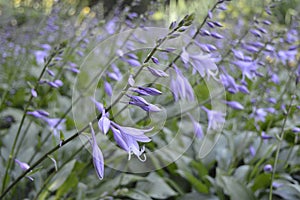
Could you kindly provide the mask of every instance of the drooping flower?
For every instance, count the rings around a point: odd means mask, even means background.
[[[37,93],[35,89],[31,89],[31,93],[33,97],[37,97]]]
[[[15,161],[20,167],[23,171],[25,171],[29,169],[30,167],[27,163],[19,161],[18,159],[15,159]],[[32,177],[28,176],[25,176],[32,181],[34,180]]]
[[[153,104],[147,102],[144,98],[138,96],[130,95],[126,95],[130,98],[129,103],[129,104],[137,106],[148,112],[158,112],[162,110],[157,106]]]
[[[114,137],[115,140],[120,147],[125,150],[128,154],[129,155],[128,160],[130,160],[132,154],[135,154],[141,161],[145,161],[146,158],[144,153],[144,159],[141,158],[145,150],[145,147],[140,148],[138,142],[150,142],[151,140],[147,135],[146,137],[145,133],[150,131],[154,128],[146,129],[138,129],[130,127],[127,127],[121,126],[114,122],[112,122],[112,127],[111,127]]]
[[[208,128],[206,129],[211,129],[216,130],[225,123],[225,113],[223,113],[219,111],[214,110],[210,110],[203,106],[200,107],[205,111],[206,111],[208,120]]]
[[[57,137],[58,135],[59,137],[59,131],[64,129],[64,124],[66,120],[67,119],[55,118],[46,118],[44,119],[48,125],[50,129],[53,133],[53,135]]]
[[[197,138],[201,139],[204,135],[202,128],[202,127],[199,122],[196,121],[193,116],[189,113],[188,114],[188,115],[192,121],[194,130],[194,132]]]
[[[103,104],[99,102],[92,98],[91,99],[95,104],[98,110],[101,114],[101,116],[98,122],[98,126],[101,131],[103,134],[107,134],[108,130],[109,132],[111,122],[109,118],[107,117],[109,117],[109,113],[106,113]]]
[[[176,79],[172,78],[171,77],[170,86],[171,90],[173,93],[173,94],[175,101],[178,101],[180,97],[182,99],[188,99],[186,100],[193,101],[194,99],[194,94],[193,89],[188,80],[176,66],[174,64],[174,68],[176,73]]]
[[[97,144],[95,133],[91,123],[89,125],[91,130],[92,136],[92,141],[90,141],[92,147],[92,151],[93,163],[95,169],[98,177],[101,181],[102,180],[104,176],[104,160],[103,155],[100,149]]]
[[[108,96],[112,96],[112,88],[111,84],[106,81],[104,81],[104,89],[106,93]]]
[[[164,71],[159,69],[155,69],[151,67],[148,66],[147,68],[149,72],[153,75],[157,77],[168,77],[169,75],[165,72]]]
[[[149,95],[151,96],[155,96],[160,95],[163,93],[155,88],[147,87],[139,87],[137,88],[131,89],[135,92],[141,95],[149,96]]]
[[[245,107],[238,102],[234,101],[224,101],[224,103],[228,105],[230,107],[236,110],[243,110],[244,108]]]

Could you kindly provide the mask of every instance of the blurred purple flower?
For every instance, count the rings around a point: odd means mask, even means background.
[[[62,130],[63,128],[64,130],[64,124],[66,120],[67,119],[55,118],[44,118],[44,120],[48,125],[50,129],[53,133],[54,136],[57,137],[59,136],[58,132]]]
[[[142,160],[140,156],[144,153],[145,149],[144,146],[140,149],[138,142],[150,142],[151,140],[150,138],[145,135],[145,133],[150,131],[154,128],[146,129],[138,129],[130,127],[127,127],[121,126],[113,122],[112,121],[112,126],[111,128],[113,132],[114,138],[118,145],[127,152],[128,152],[129,158],[128,156],[128,160],[130,160],[132,154],[135,154],[141,161],[145,161],[146,157],[145,156]]]
[[[259,109],[253,108],[254,112],[253,110],[253,113],[249,116],[255,119],[255,122],[261,121],[264,122],[267,115],[267,113],[264,108],[257,108]]]
[[[261,137],[263,140],[268,140],[273,138],[273,137],[268,135],[263,131],[262,130]]]
[[[165,72],[164,71],[159,69],[155,69],[151,67],[147,67],[147,68],[151,74],[157,77],[168,77],[169,75]]]
[[[34,51],[34,56],[35,54],[37,64],[39,64],[39,65],[44,63],[44,59],[48,56],[48,51],[44,50],[45,51],[38,50],[36,51]]]
[[[295,127],[291,130],[295,133],[300,133],[300,128],[299,127]]]
[[[132,59],[126,59],[125,61],[130,65],[133,67],[137,67],[141,66],[141,64],[138,60]]]
[[[256,149],[251,145],[249,148],[250,153],[253,158],[256,154]]]
[[[104,176],[104,160],[103,155],[100,149],[97,144],[95,133],[91,123],[89,125],[91,130],[92,136],[92,141],[90,141],[92,147],[92,151],[93,163],[95,169],[98,177],[101,181],[102,180]]]
[[[33,97],[37,97],[37,93],[35,89],[32,88],[31,90],[31,94]]]
[[[265,168],[263,168],[266,173],[272,172],[273,170],[273,169],[272,165],[268,164],[263,167]]]
[[[243,110],[244,108],[245,107],[238,102],[234,101],[224,101],[224,103],[228,105],[230,107],[236,110]]]
[[[108,96],[112,96],[112,88],[111,84],[106,81],[104,81],[104,89],[106,93]]]
[[[202,128],[202,127],[199,122],[196,121],[193,116],[189,113],[188,114],[188,115],[192,121],[194,129],[194,132],[197,138],[199,139],[203,138],[204,134]]]
[[[173,95],[176,102],[177,100],[178,102],[179,98],[184,99],[188,99],[186,100],[192,101],[194,100],[194,96],[193,89],[189,82],[187,78],[185,78],[181,71],[174,65],[174,67],[176,74],[176,79],[172,78],[171,77],[170,86],[171,90],[173,93]]]
[[[215,130],[219,128],[221,125],[225,123],[225,113],[219,112],[221,111],[210,110],[203,106],[200,107],[207,113],[208,122],[208,126],[207,129],[211,129]]]

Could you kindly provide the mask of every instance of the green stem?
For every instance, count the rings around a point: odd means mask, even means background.
[[[292,104],[294,99],[292,96],[291,98],[288,110],[282,125],[281,127],[281,131],[279,137],[279,142],[277,146],[275,157],[274,165],[272,174],[270,187],[269,200],[272,200],[273,194],[273,183],[275,176],[277,166],[279,157],[279,153],[281,148],[282,142],[284,138],[285,133],[284,130],[288,117],[289,114],[291,110]]]
[[[9,156],[8,163],[5,172],[1,191],[3,192],[6,185],[7,180],[10,167],[11,167],[13,156],[14,158],[15,152],[15,148],[23,126],[25,119],[27,115],[26,113],[30,105],[33,98],[32,94],[31,93],[28,101],[25,107],[21,121],[19,126],[15,137],[13,143]],[[53,53],[47,61],[42,70],[40,74],[34,87],[34,90],[36,90],[39,84],[39,82],[43,76],[47,68],[55,56],[57,52],[57,51]]]

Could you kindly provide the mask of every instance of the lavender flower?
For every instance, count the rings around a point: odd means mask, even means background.
[[[100,149],[97,144],[95,133],[91,123],[89,125],[91,130],[92,136],[91,147],[92,145],[92,150],[93,164],[96,171],[97,175],[100,180],[102,180],[104,176],[104,160],[103,155]]]
[[[273,170],[273,169],[272,165],[268,164],[263,167],[265,168],[263,168],[266,173],[272,172]]]
[[[104,108],[103,104],[99,102],[92,98],[91,99],[95,104],[98,110],[101,114],[101,116],[98,122],[98,126],[102,133],[107,134],[108,130],[109,132],[111,122],[109,118],[108,119],[109,113],[106,113]]]
[[[252,157],[254,157],[256,153],[256,149],[251,145],[249,148],[250,153]]]
[[[106,81],[104,81],[104,89],[107,95],[112,96],[112,88],[111,84]]]
[[[172,90],[175,101],[177,101],[180,99],[178,98],[184,99],[188,99],[186,100],[192,101],[194,100],[194,96],[193,89],[189,82],[183,75],[181,71],[174,65],[174,67],[176,74],[176,79],[172,78],[170,84],[171,92]]]
[[[30,167],[27,163],[19,161],[18,159],[15,159],[15,161],[20,167],[23,171],[25,171],[29,169]],[[32,177],[28,176],[25,176],[32,181],[34,180]]]
[[[58,132],[64,128],[64,124],[66,120],[67,119],[55,118],[44,118],[44,119],[48,125],[50,129],[53,133],[55,137],[59,136]]]
[[[35,89],[31,89],[31,93],[33,97],[37,97],[37,93]]]
[[[295,133],[300,133],[300,128],[299,127],[295,127],[291,130]]]
[[[158,65],[159,64],[159,60],[155,57],[152,56],[151,59],[154,63]]]
[[[200,107],[205,111],[206,111],[208,119],[208,129],[212,129],[215,130],[219,128],[221,124],[225,123],[225,113],[222,113],[218,111],[212,110],[210,110],[203,106]]]
[[[244,108],[245,107],[238,102],[234,101],[224,101],[224,103],[225,103],[232,108],[236,110],[243,110]]]
[[[202,127],[199,122],[196,121],[190,113],[188,113],[188,115],[192,121],[194,129],[194,132],[197,138],[199,139],[203,138],[204,134],[202,128]]]
[[[15,159],[15,161],[20,167],[23,171],[25,171],[31,167],[27,164],[27,163],[19,161],[18,159]]]
[[[148,103],[144,98],[138,96],[128,95],[127,95],[130,99],[129,104],[137,106],[148,112],[157,112],[161,111],[161,109],[155,105],[153,104]]]
[[[144,159],[141,158],[141,156],[144,152],[145,151],[145,147],[144,146],[140,149],[138,142],[150,142],[151,140],[150,138],[145,135],[145,133],[150,131],[154,128],[146,129],[139,129],[128,127],[121,126],[113,122],[112,121],[112,126],[111,128],[113,132],[114,138],[118,145],[127,152],[128,152],[129,158],[128,156],[128,160],[130,160],[132,154],[135,154],[139,159],[139,160],[143,161],[147,160],[144,153]]]
[[[155,88],[147,87],[139,87],[137,88],[131,89],[135,92],[141,95],[150,96],[148,95],[155,96],[160,95],[163,93]]]
[[[151,68],[152,67],[147,67],[147,68],[151,74],[157,77],[168,77],[169,75],[165,72],[163,70]]]

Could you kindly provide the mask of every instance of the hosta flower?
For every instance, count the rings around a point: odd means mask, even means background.
[[[196,137],[200,139],[201,138],[204,136],[203,132],[202,127],[199,122],[196,121],[192,115],[188,113],[188,115],[192,121],[195,135],[196,135]]]
[[[225,123],[225,113],[223,113],[219,111],[214,110],[210,110],[203,106],[201,107],[205,112],[206,110],[208,121],[208,125],[207,129],[211,129],[215,130],[217,129]]]
[[[130,98],[129,103],[129,104],[137,106],[148,112],[157,112],[161,111],[161,109],[155,105],[147,102],[144,98],[138,96],[128,95],[126,95]]]
[[[138,142],[150,142],[151,140],[147,135],[146,137],[145,133],[150,131],[154,128],[146,129],[138,129],[130,127],[121,126],[117,124],[114,122],[112,122],[112,127],[111,127],[114,137],[115,140],[120,147],[125,150],[128,154],[129,155],[128,160],[130,160],[132,154],[136,155],[141,161],[145,161],[146,157],[145,156],[143,160],[141,157],[145,151],[145,147],[140,148]]]
[[[188,80],[176,66],[174,66],[174,67],[176,74],[176,79],[172,78],[174,77],[171,78],[170,87],[174,97],[175,101],[177,101],[180,99],[178,98],[184,99],[188,99],[186,100],[193,101],[194,99],[194,94],[193,89]]]
[[[266,164],[268,165],[265,165],[263,169],[264,169],[264,171],[268,173],[273,171],[273,168],[271,164]]]
[[[27,163],[19,161],[18,159],[15,159],[15,161],[20,167],[23,171],[25,171],[29,169],[30,167]],[[28,176],[25,176],[32,181],[34,180],[32,177]]]
[[[111,84],[106,81],[104,81],[104,89],[106,93],[108,96],[112,96],[112,88]]]
[[[238,102],[234,101],[224,101],[224,103],[228,105],[230,107],[236,110],[243,110],[244,108],[245,107]]]
[[[155,88],[147,87],[137,87],[139,88],[135,88],[131,90],[141,95],[150,96],[148,95],[152,96],[155,96],[160,95],[163,93]]]
[[[105,109],[102,103],[99,102],[92,98],[91,98],[92,100],[95,104],[98,110],[101,114],[101,116],[98,122],[98,126],[102,133],[106,134],[109,130],[111,121],[110,120],[108,117],[108,113],[105,112]]]
[[[168,77],[169,75],[165,72],[164,71],[159,69],[155,69],[151,67],[148,66],[147,68],[151,74],[157,77]]]
[[[196,72],[198,72],[203,78],[206,74],[208,77],[209,78],[211,74],[214,78],[217,75],[218,71],[217,71],[218,69],[212,58],[208,55],[194,54],[196,55],[190,54],[188,53],[185,48],[183,48],[181,56],[182,61],[186,64],[186,63],[191,62],[191,63],[193,67],[193,74]]]
[[[92,147],[92,151],[93,163],[95,169],[98,177],[101,181],[102,180],[104,175],[104,160],[103,155],[100,149],[97,144],[95,133],[91,123],[89,123],[92,135],[92,141],[90,142]]]
[[[44,120],[46,121],[50,129],[56,137],[60,135],[58,134],[60,130],[64,129],[64,124],[66,120],[67,119],[55,118],[45,118]]]

